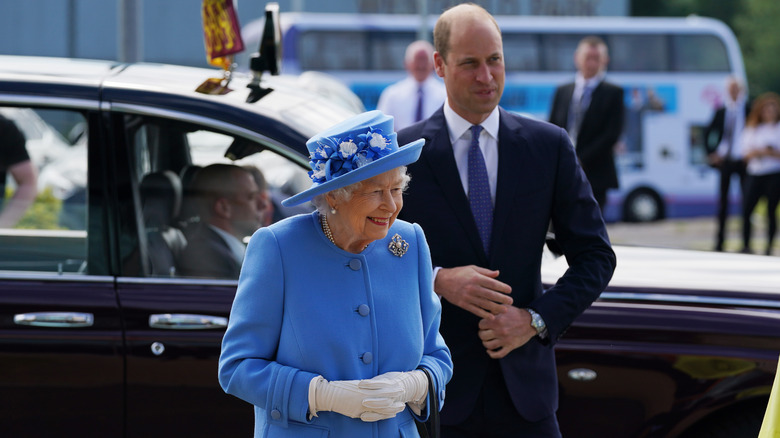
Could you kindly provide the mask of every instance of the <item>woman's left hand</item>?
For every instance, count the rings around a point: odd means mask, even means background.
[[[377,376],[371,379],[361,380],[357,386],[364,389],[400,389],[400,396],[398,400],[409,405],[416,414],[420,415],[424,407],[428,389],[428,379],[424,372],[420,370],[415,370],[408,372],[388,372]]]

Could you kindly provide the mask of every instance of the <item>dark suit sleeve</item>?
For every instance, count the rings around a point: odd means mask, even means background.
[[[553,99],[548,121],[562,128],[566,129],[566,124],[568,113],[568,100],[564,94],[564,85],[556,88]]]
[[[588,163],[594,160],[598,160],[606,155],[610,155],[622,132],[624,121],[624,93],[622,88],[609,84],[604,84],[603,88],[603,92],[606,102],[596,108],[599,112],[598,119],[603,121],[597,132],[596,136],[589,140],[587,148],[578,148],[580,158],[584,163]],[[597,99],[594,94],[594,101]],[[596,104],[593,101],[591,105]]]
[[[721,139],[725,115],[725,109],[720,108],[714,112],[712,119],[708,125],[704,128],[703,135],[703,140],[705,148],[708,154],[716,151]]]
[[[556,240],[560,245],[567,260],[569,268],[556,284],[533,302],[530,307],[536,310],[546,322],[549,335],[547,341],[555,343],[572,322],[594,301],[607,286],[615,269],[616,261],[598,205],[592,197],[590,186],[577,160],[576,154],[565,132],[560,129],[556,146],[559,150],[552,210],[552,222],[556,235]]]

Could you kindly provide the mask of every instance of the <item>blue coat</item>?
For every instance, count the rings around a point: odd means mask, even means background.
[[[396,220],[385,239],[372,242],[360,255],[338,249],[323,235],[317,212],[290,218],[255,232],[248,246],[219,360],[219,379],[224,391],[255,405],[255,437],[417,437],[413,416],[408,408],[391,419],[370,423],[331,412],[323,412],[308,420],[308,385],[312,378],[321,375],[328,380],[367,379],[389,371],[409,371],[422,367],[432,371],[440,404],[444,402],[444,388],[452,374],[451,355],[439,331],[441,305],[432,288],[432,269],[429,250],[420,226]],[[394,256],[388,249],[389,240],[397,233],[410,245],[403,257]]]

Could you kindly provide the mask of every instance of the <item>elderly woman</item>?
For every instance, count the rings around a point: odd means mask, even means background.
[[[427,407],[443,403],[444,387],[452,375],[451,355],[439,332],[441,306],[432,289],[432,271],[429,250],[420,226],[395,220],[403,204],[402,193],[409,179],[404,166],[418,159],[424,140],[418,140],[399,149],[393,129],[393,119],[376,110],[349,119],[308,140],[314,186],[282,202],[286,207],[311,200],[318,210],[310,215],[297,215],[255,232],[249,243],[222,348],[218,376],[224,391],[255,405],[255,437],[418,437],[414,419],[425,421],[430,413]]]

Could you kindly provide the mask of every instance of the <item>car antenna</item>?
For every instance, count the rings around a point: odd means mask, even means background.
[[[267,4],[265,10],[265,23],[263,32],[259,47],[259,51],[253,54],[250,61],[250,69],[254,79],[246,86],[252,90],[246,100],[249,104],[256,102],[274,90],[270,88],[265,88],[261,86],[261,77],[263,73],[267,71],[272,75],[278,75],[281,55],[281,31],[279,25],[279,7],[278,3],[273,2]]]

